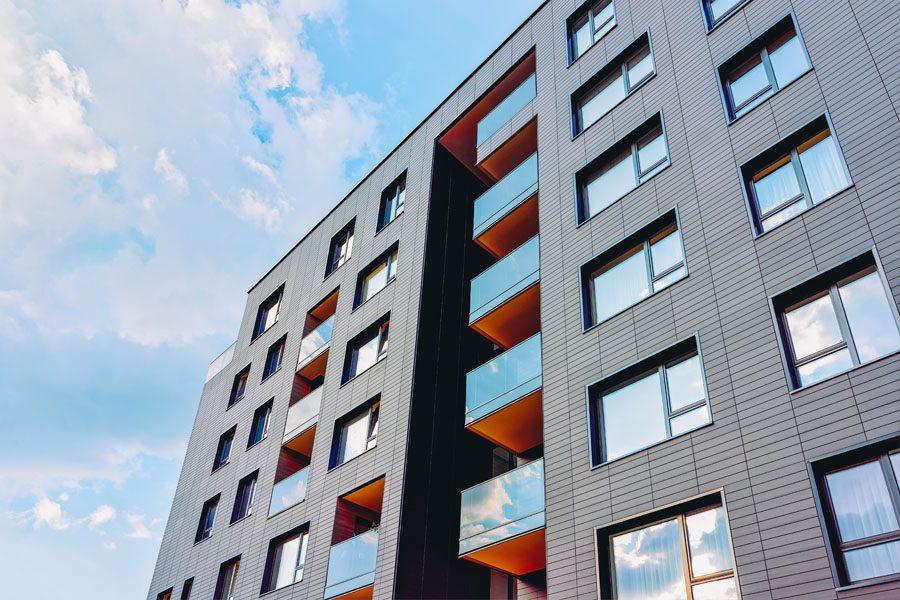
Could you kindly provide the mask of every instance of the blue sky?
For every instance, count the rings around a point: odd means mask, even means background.
[[[135,0],[63,2],[0,1],[0,302],[0,360],[4,374],[0,403],[5,425],[0,448],[0,556],[7,596],[36,599],[137,599],[145,596],[208,363],[235,337],[248,288],[469,73],[539,4],[538,0],[456,0],[452,2],[305,0]]]

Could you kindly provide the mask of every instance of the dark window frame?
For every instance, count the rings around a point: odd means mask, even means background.
[[[376,235],[400,217],[404,213],[405,207],[405,196],[407,184],[407,170],[405,170],[397,177],[382,191],[379,206],[378,218],[376,225]],[[387,209],[390,202],[399,200],[402,196],[403,202],[398,203],[397,207],[393,211],[393,217],[386,221],[388,214]],[[397,190],[401,187],[403,188],[398,193]]]
[[[334,234],[330,241],[326,264],[325,275],[326,280],[333,273],[349,261],[352,256],[352,252],[355,224],[355,216],[345,225]],[[346,244],[346,253],[336,257],[336,253],[338,249],[343,247]]]
[[[231,391],[229,397],[227,408],[230,408],[242,400],[246,395],[249,382],[249,377],[252,363],[248,363],[245,367],[238,372],[234,377]],[[241,386],[241,382],[243,379],[243,386]]]
[[[157,600],[172,600],[172,596],[174,592],[174,586],[167,589],[157,594]]]
[[[190,598],[193,586],[194,578],[190,577],[184,581],[182,588],[180,600],[189,600]]]
[[[283,366],[286,347],[287,334],[285,334],[269,347],[263,367],[261,382],[264,382],[281,370]],[[271,368],[271,363],[277,356],[277,366]]]
[[[236,424],[222,434],[221,433],[217,446],[212,471],[213,473],[230,463],[231,451],[233,450],[234,442],[236,435],[237,426]],[[226,456],[222,457],[225,447],[226,441],[228,444],[228,451]]]
[[[566,19],[567,51],[567,63],[569,67],[583,56],[618,25],[618,14],[615,0],[586,0]],[[603,24],[611,24],[609,28],[598,36],[593,24],[594,9],[602,4],[610,4],[613,8],[612,17]],[[576,25],[586,19],[590,23],[591,45],[576,55],[575,34],[577,30]]]
[[[282,301],[284,297],[285,283],[283,283],[259,305],[251,337],[251,344],[274,326],[278,321],[280,314]],[[273,308],[275,308],[275,319],[269,327],[265,327],[265,322],[267,321],[268,313]]]
[[[271,422],[271,417],[274,401],[274,397],[255,409],[252,417],[246,450],[249,450],[268,438]],[[261,435],[258,439],[254,439],[257,428],[257,422],[261,417],[263,420],[263,430]]]
[[[382,291],[396,279],[396,264],[399,258],[399,241],[396,241],[358,273],[354,295],[353,306],[353,311]],[[389,261],[396,253],[397,257],[394,260],[394,275],[388,279],[384,287],[363,300],[363,288],[366,278],[379,267]],[[390,265],[386,266],[390,271]]]
[[[259,477],[259,470],[258,469],[239,479],[229,525],[233,525],[253,515],[253,507],[258,489]],[[244,507],[243,496],[246,492],[246,487],[250,487],[249,492],[246,502],[246,507]]]
[[[375,366],[386,358],[390,331],[391,313],[388,312],[352,338],[347,344],[342,372],[342,386],[348,383]],[[359,371],[357,362],[359,350],[368,342],[378,338],[378,351],[375,363]]]
[[[214,600],[232,600],[234,596],[229,597],[223,596],[225,584],[225,576],[229,568],[233,565],[234,567],[234,576],[232,581],[236,582],[239,574],[241,555],[238,555],[220,564],[219,571],[216,580],[216,585],[214,595]]]
[[[306,565],[309,561],[309,553],[308,548],[310,532],[310,523],[306,522],[271,539],[269,543],[264,566],[260,595],[286,588],[301,582],[306,576]],[[300,578],[287,585],[280,587],[275,586],[277,575],[277,566],[275,562],[275,554],[278,548],[295,537],[306,535],[305,545],[307,545],[306,555],[303,566],[303,572]],[[305,543],[301,540],[301,548],[298,552],[303,553],[302,545]]]
[[[707,35],[711,33],[723,23],[739,12],[743,7],[752,0],[741,0],[737,3],[721,16],[717,19],[713,18],[712,12],[709,6],[711,0],[699,0],[701,13]]]
[[[208,499],[203,503],[194,542],[196,544],[212,537],[215,525],[218,515],[218,509],[221,497],[220,493]],[[208,530],[205,525],[207,520],[211,520]],[[213,515],[210,519],[207,514],[213,510]]]
[[[333,470],[358,458],[377,448],[378,431],[380,422],[381,394],[377,394],[365,402],[338,418],[335,422],[332,439],[328,470]],[[367,431],[366,450],[350,458],[342,457],[342,446],[344,445],[345,431],[347,424],[363,414],[367,414]]]

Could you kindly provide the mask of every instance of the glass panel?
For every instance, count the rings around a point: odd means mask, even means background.
[[[369,411],[367,410],[346,423],[343,428],[341,442],[341,450],[339,463],[345,462],[361,454],[366,451],[369,427]]]
[[[801,385],[807,385],[822,380],[850,369],[853,365],[849,350],[845,349],[839,351],[825,356],[805,364],[797,369]]]
[[[660,441],[667,437],[659,375],[655,373],[604,396],[601,401],[605,439],[605,460],[612,460]]]
[[[620,73],[613,79],[603,83],[594,94],[581,104],[581,130],[585,129],[605,115],[626,96],[624,77]]]
[[[301,347],[299,355],[298,364],[302,363],[305,359],[315,354],[318,350],[331,341],[333,332],[334,316],[332,316],[324,321],[313,331],[304,337],[301,342]]]
[[[744,0],[712,0],[708,3],[712,16],[713,22],[717,21],[734,7]]]
[[[645,47],[629,60],[627,64],[629,89],[633,89],[643,80],[653,73],[654,69],[653,61],[649,47]]]
[[[573,36],[574,46],[574,57],[578,57],[592,45],[592,41],[590,21],[586,19],[581,26],[577,28]]]
[[[537,154],[533,154],[485,192],[474,202],[474,215],[473,230],[477,233],[508,213],[516,206],[534,194],[538,185],[538,167]]]
[[[664,138],[660,130],[647,136],[638,143],[638,157],[639,169],[642,177],[646,177],[652,169],[665,161],[667,157],[667,151]]]
[[[326,587],[324,597],[329,598],[342,595],[346,593],[373,583],[374,582],[378,540],[378,529],[373,529],[331,547],[328,565]]]
[[[799,153],[801,165],[814,203],[821,202],[847,187],[850,183],[846,175],[837,146],[831,135],[811,147]]]
[[[661,278],[658,279],[653,282],[653,291],[657,292],[685,277],[687,273],[686,268],[682,266],[679,268]]]
[[[278,589],[294,583],[295,579],[297,559],[300,547],[301,536],[297,536],[285,542],[276,549],[276,556],[274,560],[276,572],[275,584],[273,589]]]
[[[900,573],[900,540],[844,552],[844,558],[849,577],[853,582],[871,578]]]
[[[536,78],[534,73],[502,101],[487,115],[477,124],[477,145],[481,144],[489,138],[531,101],[536,95]]]
[[[612,545],[615,574],[616,596],[617,600],[685,600],[687,596],[686,592],[681,549],[680,531],[677,520],[672,519],[649,527],[613,537]]]
[[[698,408],[682,414],[671,419],[671,432],[673,436],[678,435],[693,430],[709,423],[709,416],[707,406],[705,405]]]
[[[205,381],[207,382],[229,364],[233,357],[234,351],[237,343],[235,342],[210,363]]]
[[[590,217],[609,206],[632,190],[636,185],[632,156],[628,153],[623,156],[617,158],[617,162],[613,164],[606,170],[588,183],[585,190]]]
[[[613,3],[609,2],[602,8],[598,12],[597,7],[594,7],[594,41],[598,40],[615,26],[615,15]]]
[[[730,82],[729,84],[734,110],[740,110],[748,102],[762,91],[770,87],[768,77],[763,63],[760,61],[754,66]]]
[[[801,194],[795,171],[791,163],[788,159],[784,164],[773,171],[754,181],[753,186],[761,216],[765,214],[788,200]]]
[[[269,515],[275,514],[304,500],[306,493],[309,469],[305,468],[274,484],[270,506]]]
[[[683,258],[680,232],[677,230],[655,242],[651,243],[650,247],[652,267],[654,275],[661,273],[683,262]]]
[[[666,368],[666,372],[671,410],[676,411],[705,399],[705,394],[701,369],[700,359],[698,355],[694,356]]]
[[[350,377],[357,375],[368,369],[377,362],[380,352],[380,332],[376,331],[373,337],[368,340],[357,349],[354,352],[350,373]]]
[[[687,515],[685,519],[688,535],[692,574],[695,578],[732,569],[733,567],[724,507],[718,507]]]
[[[539,274],[539,238],[535,236],[473,279],[471,283],[470,319],[479,318],[492,309],[537,281]]]
[[[317,419],[320,407],[323,390],[323,386],[320,386],[305,396],[297,402],[289,406],[285,428],[285,439],[289,438],[295,430],[299,431],[307,428],[313,424]]]
[[[839,287],[839,292],[849,324],[854,343],[861,361],[865,362],[879,358],[900,349],[900,334],[878,273],[874,272]]]
[[[795,356],[798,361],[812,354],[839,343],[843,341],[831,298],[827,293],[817,299],[807,303],[797,308],[785,312],[786,319]]]
[[[729,578],[692,586],[693,600],[737,600],[737,594],[735,582],[733,578]]]
[[[798,215],[807,209],[806,199],[802,199],[775,213],[762,221],[762,231],[768,231]]]
[[[598,322],[605,320],[638,302],[649,295],[648,276],[644,252],[639,251],[597,276],[593,280],[596,309],[596,315]]]
[[[470,422],[506,405],[538,389],[542,382],[541,343],[541,335],[535,335],[470,372],[466,379],[466,422]]]
[[[880,534],[898,530],[898,524],[880,462],[876,460],[826,475],[826,481],[841,539],[844,543]]]
[[[900,481],[900,453],[895,453],[890,455],[890,460],[896,480]]]
[[[364,302],[386,286],[389,281],[389,267],[388,262],[390,259],[389,257],[386,261],[376,266],[365,278],[363,282],[361,297],[361,302]]]
[[[799,38],[795,34],[791,39],[775,49],[770,51],[769,55],[777,84],[781,88],[793,81],[811,68]]]

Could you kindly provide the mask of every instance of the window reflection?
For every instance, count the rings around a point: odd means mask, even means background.
[[[860,360],[864,362],[879,358],[897,350],[900,346],[900,336],[886,295],[877,271],[872,273],[838,287],[845,312],[846,313],[850,330],[856,345]]]

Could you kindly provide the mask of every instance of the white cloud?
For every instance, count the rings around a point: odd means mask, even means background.
[[[275,175],[271,167],[257,160],[250,156],[244,156],[243,159],[244,164],[248,166],[252,170],[266,179],[274,183],[276,180]]]
[[[155,535],[148,527],[145,523],[145,516],[138,514],[127,514],[126,517],[127,522],[131,525],[131,531],[125,534],[127,538],[138,539],[154,539]]]
[[[116,517],[116,511],[114,507],[107,505],[99,505],[88,517],[89,528],[93,530],[103,524],[113,521]]]
[[[180,192],[185,192],[188,188],[187,180],[183,172],[176,167],[172,161],[167,148],[162,148],[158,151],[154,165],[154,172],[160,175],[165,183],[171,186]]]
[[[289,207],[284,201],[270,201],[253,191],[245,188],[240,191],[240,197],[237,212],[242,218],[260,225],[264,226],[267,231],[276,231],[282,227],[283,213]]]
[[[64,530],[69,528],[72,524],[71,520],[63,514],[62,508],[60,504],[51,500],[45,496],[41,496],[29,511],[28,517],[32,522],[35,529],[45,526],[54,530]]]
[[[109,541],[106,541],[102,542],[102,547],[107,550],[109,551],[113,551],[117,549],[117,545],[115,542]]]

